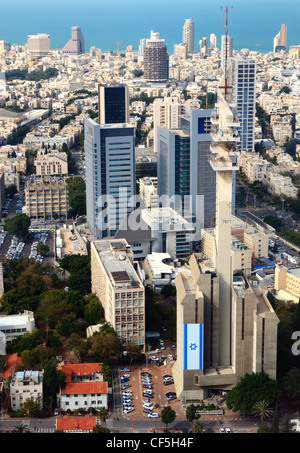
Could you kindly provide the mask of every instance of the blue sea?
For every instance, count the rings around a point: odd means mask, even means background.
[[[150,37],[150,30],[159,32],[160,38],[164,38],[170,54],[174,52],[174,45],[182,42],[182,28],[186,18],[193,18],[195,25],[195,50],[198,50],[198,40],[215,32],[220,43],[221,35],[225,33],[226,5],[229,11],[228,32],[233,39],[235,49],[247,48],[265,53],[273,50],[273,38],[279,31],[282,23],[287,24],[287,46],[300,44],[300,0],[232,0],[229,4],[228,0],[113,0],[109,1],[99,0],[0,0],[0,39],[10,43],[24,45],[27,41],[27,34],[49,33],[51,49],[62,48],[70,38],[72,26],[81,26],[85,41],[86,52],[94,45],[104,51],[117,49],[117,40],[121,50],[130,45],[137,50],[141,39]]]

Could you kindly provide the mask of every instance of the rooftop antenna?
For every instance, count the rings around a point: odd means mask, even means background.
[[[228,86],[228,10],[228,5],[227,5],[225,10],[226,14],[225,27],[225,87],[224,85],[225,93],[225,98],[226,98]]]

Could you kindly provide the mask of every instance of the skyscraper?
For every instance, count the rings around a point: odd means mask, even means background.
[[[127,123],[129,122],[129,103],[128,86],[100,86],[99,84],[98,90],[99,120],[99,124]]]
[[[219,48],[218,47],[218,39],[216,35],[212,33],[211,35],[210,33],[210,48],[215,49]]]
[[[87,222],[92,234],[99,238],[114,235],[124,217],[128,215],[133,209],[129,206],[129,198],[135,194],[135,128],[126,123],[104,124],[99,124],[89,118],[84,123],[85,135],[86,190]]]
[[[281,24],[281,28],[279,32],[275,37],[273,43],[273,52],[279,52],[282,50],[286,51],[287,41],[287,28],[285,24]]]
[[[230,106],[232,103],[231,88],[223,77],[218,90],[217,114],[211,132],[211,165],[216,174],[216,217],[215,240],[216,252],[212,260],[199,253],[192,255],[189,261],[189,271],[178,273],[175,280],[177,295],[177,360],[172,368],[177,397],[180,401],[197,400],[209,397],[216,391],[227,391],[232,389],[246,373],[250,374],[264,371],[272,379],[276,379],[277,345],[277,326],[279,319],[264,293],[252,287],[246,275],[242,272],[233,273],[231,258],[231,214],[232,192],[232,173],[238,169],[233,158],[236,153],[235,143],[238,139],[235,132],[237,122],[235,115]]]
[[[194,52],[194,22],[192,18],[190,19],[186,19],[183,28],[183,35],[182,42],[187,44],[187,48],[188,52]]]
[[[50,51],[50,36],[47,34],[43,33],[43,34],[32,35],[28,35],[27,40],[27,49],[31,56],[36,57],[40,57],[48,55]]]
[[[233,95],[234,104],[236,104],[237,112],[241,126],[238,128],[239,134],[241,139],[237,146],[239,151],[254,151],[255,141],[255,113],[256,83],[256,59],[248,57],[231,58],[232,75]]]
[[[166,82],[169,77],[169,56],[167,51],[167,47],[165,44],[165,40],[159,38],[159,33],[157,32],[151,31],[151,38],[146,40],[146,45],[143,49],[144,73],[144,77],[147,81],[152,82]]]
[[[227,63],[229,60],[233,55],[233,38],[227,35],[227,50],[226,47],[226,35],[222,35],[221,40],[221,66],[225,71],[225,67],[226,59],[227,57]]]
[[[71,38],[62,49],[62,53],[64,54],[77,55],[85,53],[85,47],[84,38],[80,26],[74,26],[72,27],[71,28]]]

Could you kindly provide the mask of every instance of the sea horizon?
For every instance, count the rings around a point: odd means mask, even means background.
[[[180,0],[152,0],[150,5],[143,5],[137,0],[116,0],[110,4],[103,0],[86,0],[82,3],[77,0],[45,0],[42,4],[35,0],[13,0],[1,6],[1,15],[5,19],[1,25],[0,39],[15,45],[26,45],[28,34],[46,33],[50,35],[50,49],[61,49],[71,37],[71,26],[80,26],[85,40],[85,48],[86,54],[93,45],[103,51],[117,51],[118,45],[121,53],[131,44],[136,52],[141,39],[150,38],[151,29],[159,33],[161,39],[165,39],[169,54],[174,54],[174,45],[182,42],[182,30],[185,19],[193,18],[195,26],[195,52],[199,49],[198,44],[200,39],[213,33],[218,36],[218,46],[220,49],[221,37],[225,32],[226,6],[228,6],[228,34],[233,37],[233,46],[235,50],[247,49],[267,53],[273,51],[273,39],[280,29],[281,24],[285,23],[287,27],[287,47],[300,44],[300,29],[298,25],[298,18],[300,14],[300,3],[295,0],[286,0],[283,7],[279,0],[234,0],[230,3],[219,0],[186,0],[183,5]]]

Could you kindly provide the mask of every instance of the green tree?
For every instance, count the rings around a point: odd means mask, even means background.
[[[86,298],[86,300],[87,304],[86,304],[84,312],[84,318],[86,322],[90,325],[94,325],[100,323],[104,321],[104,310],[102,305],[99,299],[96,294],[90,292]]]
[[[200,421],[195,421],[194,425],[193,423],[192,429],[194,433],[202,433],[203,429],[203,426]]]
[[[105,423],[108,417],[108,410],[107,408],[103,406],[104,407],[100,407],[98,413],[99,418],[101,422]]]
[[[175,420],[176,416],[176,412],[169,406],[165,406],[163,410],[161,412],[161,420],[166,426],[166,430],[167,428],[167,426]]]
[[[29,433],[30,431],[30,430],[29,426],[21,423],[17,425],[14,428],[14,430],[18,433]]]
[[[192,423],[194,419],[200,418],[197,415],[197,408],[193,403],[186,408],[186,419],[190,422]]]
[[[260,417],[261,419],[261,424],[263,424],[265,418],[269,418],[272,414],[273,416],[273,409],[271,409],[269,405],[265,400],[262,400],[255,403],[252,410],[254,414]]]
[[[48,245],[43,243],[44,242],[39,241],[37,245],[37,253],[43,257],[45,257],[49,251],[49,247]]]
[[[127,356],[130,360],[130,364],[132,364],[134,360],[138,360],[142,355],[142,353],[139,345],[135,343],[131,342],[129,342],[125,345],[125,349],[127,352]]]
[[[280,394],[279,386],[277,382],[269,377],[264,371],[257,373],[247,374],[241,378],[237,385],[228,393],[226,400],[227,407],[235,412],[240,411],[243,413],[251,413],[254,405],[259,401],[264,400],[271,406],[274,405]]]
[[[65,384],[66,378],[65,374],[61,371],[57,369],[57,365],[55,360],[56,359],[52,358],[43,362],[43,371],[44,369],[43,378],[43,398],[52,397],[54,402],[56,403],[56,397],[60,390]]]
[[[8,232],[8,234],[15,235],[24,240],[26,239],[31,221],[29,217],[25,214],[21,214],[10,218],[5,221],[4,230]]]

